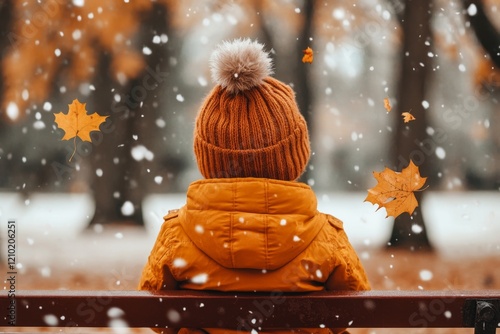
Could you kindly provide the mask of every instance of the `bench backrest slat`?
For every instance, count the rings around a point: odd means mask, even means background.
[[[14,320],[16,326],[42,327],[46,326],[69,327],[109,327],[116,326],[143,327],[220,327],[247,330],[255,328],[342,327],[368,328],[431,327],[453,328],[462,327],[474,327],[474,317],[469,314],[474,313],[477,300],[493,300],[496,304],[500,297],[500,291],[378,291],[356,292],[319,292],[303,294],[265,293],[229,293],[186,291],[163,291],[159,292],[137,291],[49,291],[25,290],[16,292],[15,298],[2,294],[0,298],[1,321],[0,326],[8,326],[10,321]]]

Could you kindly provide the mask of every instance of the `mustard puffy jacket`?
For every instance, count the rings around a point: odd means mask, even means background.
[[[264,291],[301,292],[325,290],[366,290],[370,288],[365,272],[343,229],[342,222],[330,215],[320,213],[317,209],[317,200],[311,188],[303,183],[257,178],[202,179],[191,184],[187,192],[187,204],[180,209],[169,212],[165,219],[141,277],[139,289],[146,290],[177,289],[232,291]],[[329,333],[329,328],[296,329],[295,332],[314,333]],[[229,333],[229,330],[204,328],[205,333]],[[194,329],[181,329],[183,333],[200,332]]]

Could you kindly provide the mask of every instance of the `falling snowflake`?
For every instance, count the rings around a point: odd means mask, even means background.
[[[172,309],[167,311],[167,317],[171,322],[176,323],[180,321],[181,320],[181,316],[179,312],[175,310]]]
[[[431,271],[424,269],[425,270],[421,270],[419,274],[421,280],[424,281],[428,281],[432,279],[433,277],[433,273]]]
[[[44,321],[48,326],[52,326],[53,327],[58,325],[59,323],[58,319],[55,315],[51,314],[48,314],[43,317]]]
[[[129,201],[125,201],[122,206],[121,209],[121,213],[125,216],[130,216],[134,214],[135,210],[134,205]]]
[[[107,313],[108,317],[113,318],[117,318],[121,317],[125,315],[125,312],[120,308],[116,307],[112,307],[108,309]]]
[[[186,266],[187,265],[187,261],[185,259],[181,258],[175,258],[173,262],[173,266],[177,268],[181,268]]]
[[[202,273],[197,275],[196,275],[191,278],[191,282],[195,284],[205,284],[208,280],[208,274],[204,273]]]

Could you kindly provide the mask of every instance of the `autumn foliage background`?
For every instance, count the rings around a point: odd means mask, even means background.
[[[90,193],[96,206],[89,220],[91,230],[112,224],[143,225],[143,200],[150,194],[183,193],[190,182],[200,177],[192,156],[192,128],[199,103],[212,86],[208,66],[208,58],[212,49],[223,40],[241,37],[257,38],[270,50],[275,62],[275,77],[294,86],[299,105],[309,125],[314,153],[307,171],[301,180],[309,184],[318,192],[365,192],[377,184],[372,172],[389,168],[399,172],[413,159],[429,187],[417,196],[419,203],[427,191],[449,193],[483,191],[497,194],[500,189],[500,111],[498,102],[500,81],[498,54],[488,52],[488,42],[500,44],[499,0],[469,1],[444,0],[280,1],[263,0],[249,1],[52,0],[38,1],[4,0],[0,4],[0,191],[21,194],[26,200],[36,193]],[[65,133],[55,124],[54,113],[66,112],[74,99],[86,104],[86,111],[108,117],[99,130],[91,133],[92,143],[79,140],[61,141]],[[431,250],[420,205],[413,215],[403,214],[394,224],[390,246],[400,245],[412,250]],[[314,51],[314,61],[303,63],[302,58],[307,47]],[[408,111],[416,119],[405,123],[402,115]]]

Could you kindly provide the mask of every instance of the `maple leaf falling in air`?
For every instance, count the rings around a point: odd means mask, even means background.
[[[65,131],[65,134],[61,140],[68,140],[74,138],[74,150],[69,160],[70,162],[76,151],[76,137],[79,137],[81,140],[91,142],[90,132],[95,131],[99,131],[100,124],[104,122],[108,116],[102,116],[96,113],[88,114],[85,109],[86,103],[80,103],[76,98],[69,106],[68,114],[62,114],[64,112],[54,113],[55,121],[59,128]]]
[[[378,205],[377,210],[384,206],[388,215],[385,217],[391,216],[396,217],[405,212],[412,215],[418,203],[414,194],[415,191],[422,191],[427,178],[421,176],[417,167],[411,159],[409,165],[400,172],[396,172],[386,167],[383,172],[373,172],[375,179],[379,182],[376,186],[368,190],[368,194],[365,200]]]
[[[390,102],[389,98],[387,97],[385,98],[384,99],[384,106],[388,113],[389,112],[390,112],[392,108]]]
[[[401,114],[403,117],[404,123],[407,123],[416,119],[415,118],[410,112],[404,112]]]
[[[303,63],[312,63],[313,61],[313,50],[309,47],[308,47],[304,50],[303,51],[303,55],[304,53],[302,60]]]

